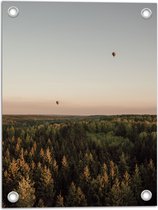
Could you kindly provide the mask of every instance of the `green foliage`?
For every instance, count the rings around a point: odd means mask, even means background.
[[[68,195],[66,199],[67,206],[74,206],[72,207],[79,206],[86,206],[87,203],[86,202],[85,196],[82,191],[80,187],[76,187],[76,185],[72,182],[70,187],[69,190]]]
[[[139,168],[137,164],[135,166],[135,170],[133,175],[132,178],[132,183],[131,187],[136,199],[138,204],[141,204],[140,197],[140,195],[143,189],[141,176]]]
[[[61,207],[74,206],[121,206],[144,205],[156,205],[156,147],[157,133],[156,116],[148,115],[123,115],[121,116],[86,116],[88,117],[63,116],[3,116],[3,207],[50,207],[57,206]],[[7,201],[7,195],[11,190],[16,190],[20,193],[20,198],[19,202],[12,204]],[[140,194],[143,189],[148,189],[152,191],[152,199],[148,202],[141,201]]]

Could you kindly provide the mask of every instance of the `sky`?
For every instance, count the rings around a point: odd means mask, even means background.
[[[3,91],[3,114],[41,114],[82,115],[102,115],[125,114],[156,114],[156,24],[156,4],[138,3],[79,3],[25,2],[2,2],[2,12],[3,60],[2,69],[3,75],[2,79]],[[19,8],[19,14],[15,19],[8,16],[7,11],[10,6],[15,6]],[[144,7],[152,9],[152,17],[149,19],[142,18],[141,11]],[[116,51],[116,57],[112,56],[112,51]],[[59,100],[59,106],[55,103]]]

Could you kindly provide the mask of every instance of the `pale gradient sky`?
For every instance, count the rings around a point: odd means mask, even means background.
[[[3,18],[3,114],[69,114],[73,115],[118,114],[156,114],[156,4],[132,3],[57,3],[13,2],[5,2],[2,4]],[[7,13],[7,9],[12,5],[17,6],[20,12],[17,18],[10,18]],[[143,19],[140,14],[141,9],[149,7],[153,13],[151,18],[147,20]],[[117,55],[114,59],[111,55],[112,51],[116,51]],[[61,103],[58,107],[55,103],[56,99]]]

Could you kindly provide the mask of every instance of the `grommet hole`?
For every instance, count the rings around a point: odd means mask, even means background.
[[[17,16],[19,13],[19,9],[17,7],[13,6],[9,8],[8,11],[8,15],[11,17],[17,17]]]
[[[147,190],[143,190],[145,191],[142,191],[141,196],[142,200],[147,201],[151,200],[152,196],[152,195],[151,191]]]
[[[147,19],[151,17],[152,13],[152,11],[148,8],[144,8],[143,10],[142,8],[141,14],[144,19]]]
[[[16,203],[19,199],[19,194],[17,192],[13,191],[12,190],[9,194],[8,192],[7,200],[8,198],[8,201],[12,203]]]

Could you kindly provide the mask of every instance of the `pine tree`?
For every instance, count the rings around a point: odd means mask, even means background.
[[[119,206],[121,203],[121,194],[120,183],[118,179],[119,178],[116,178],[113,185],[111,189],[110,196],[110,205],[115,206]]]
[[[40,151],[40,155],[41,161],[43,159],[45,155],[44,152],[43,148],[42,147]]]
[[[80,188],[81,187],[75,187],[77,186],[73,183],[75,182],[72,182],[70,188],[69,187],[69,191],[66,201],[66,206],[71,206],[75,207],[80,206],[86,206],[87,202],[86,204],[86,200],[85,196]]]
[[[17,161],[19,167],[19,171],[22,176],[25,176],[29,173],[30,169],[29,165],[28,164],[25,160],[24,158],[23,149],[21,151],[20,157]]]
[[[54,181],[52,175],[50,171],[50,169],[45,166],[43,166],[45,167],[41,169],[41,173],[39,183],[38,190],[38,194],[41,199],[43,199],[45,205],[50,206],[54,205],[54,194],[55,196]]]
[[[17,189],[18,194],[19,192],[19,201],[17,202],[17,206],[20,207],[33,207],[33,206],[35,202],[35,193],[34,182],[33,184],[29,178],[29,176],[25,177],[27,178],[23,177],[22,177],[19,183]]]
[[[103,206],[107,205],[108,201],[108,196],[109,192],[108,194],[109,184],[109,178],[107,172],[107,167],[105,163],[104,162],[101,172],[102,173],[98,175],[96,179],[97,187],[98,188],[93,190],[95,190],[95,194],[96,192],[99,196],[100,203],[98,204],[103,205],[105,205]]]
[[[37,147],[37,145],[35,141],[33,144],[34,153],[35,151],[36,153]]]
[[[20,146],[17,142],[15,150],[16,152],[16,154],[18,154],[20,150]]]
[[[84,181],[85,180],[88,182],[90,179],[90,172],[88,166],[87,165],[84,169],[83,174]]]
[[[140,196],[142,189],[142,183],[140,171],[138,166],[136,163],[135,168],[135,170],[133,176],[132,175],[131,187],[135,197],[137,201],[137,204],[140,204]]]
[[[128,167],[127,156],[125,156],[125,155],[122,151],[121,157],[120,155],[119,167],[119,171],[122,177],[122,175],[126,172],[124,171],[128,171]]]
[[[107,185],[109,180],[107,170],[107,166],[104,162],[102,169],[101,177],[101,181],[103,186]]]
[[[54,158],[53,163],[53,171],[55,176],[57,176],[58,172],[58,167],[57,162]]]
[[[111,204],[114,206],[129,206],[136,205],[136,201],[134,197],[133,193],[130,186],[130,176],[127,171],[126,171],[124,175],[124,177],[122,181],[121,182],[116,178],[112,187],[110,195],[111,197]]]
[[[110,173],[109,178],[110,176],[111,187],[113,185],[114,181],[118,174],[118,170],[117,167],[113,161],[110,161]]]
[[[13,159],[8,169],[8,174],[10,178],[14,181],[19,179],[20,174],[19,173],[19,166],[16,160],[14,159]]]
[[[66,169],[68,168],[68,164],[65,154],[62,159],[62,166],[65,170]]]
[[[31,164],[31,169],[34,170],[36,165],[34,161],[32,159]]]
[[[47,165],[52,164],[52,155],[50,151],[49,146],[46,150],[45,159],[46,163],[47,163],[49,164]]]
[[[130,186],[125,183],[126,182],[121,182],[121,194],[119,206],[134,206],[136,205],[136,201]]]
[[[136,205],[136,201],[134,195],[130,186],[131,182],[130,176],[127,171],[126,171],[124,175],[124,178],[122,182],[121,183],[121,201],[120,205],[123,206],[131,206]]]
[[[93,156],[92,153],[86,153],[85,156],[85,161],[88,166],[93,160]]]
[[[62,197],[60,193],[57,197],[56,204],[57,207],[64,207],[64,200],[63,195]]]

